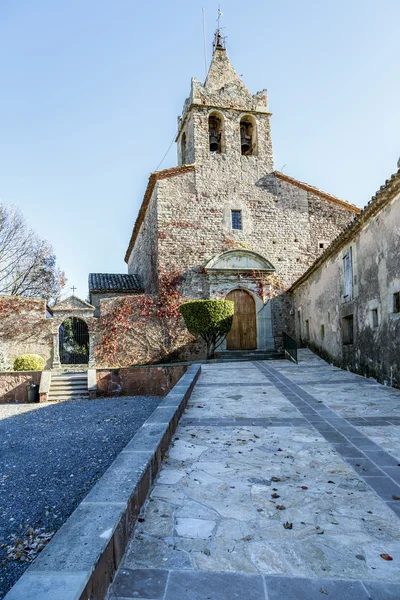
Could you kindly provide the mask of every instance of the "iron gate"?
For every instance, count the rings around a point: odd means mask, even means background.
[[[60,360],[62,364],[87,364],[89,359],[89,336],[87,324],[81,319],[74,317],[70,317],[63,322],[59,329],[59,348]]]

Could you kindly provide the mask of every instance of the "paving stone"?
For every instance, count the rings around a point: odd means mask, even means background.
[[[393,584],[389,583],[384,583],[364,582],[364,585],[368,592],[371,600],[400,600],[400,585]]]
[[[400,497],[400,487],[389,478],[390,477],[367,477],[366,480],[369,486],[373,488],[378,494],[386,500],[392,500],[393,495]]]
[[[121,452],[97,484],[84,499],[84,502],[123,502],[127,503],[135,488],[139,483],[143,476],[153,456],[151,452]]]
[[[384,472],[381,470],[373,463],[367,459],[359,458],[346,458],[346,462],[351,465],[358,475],[365,477],[377,476],[380,477],[384,476]]]
[[[400,484],[400,469],[399,465],[394,467],[383,467],[383,471],[391,477],[396,483]]]
[[[217,573],[198,571],[191,572],[187,571],[181,572],[173,571],[170,576],[165,597],[165,600],[244,600],[265,600],[265,595],[263,581],[261,575],[251,575],[232,573]],[[352,600],[359,600],[355,598]]]
[[[350,457],[356,457],[365,458],[365,457],[362,451],[356,447],[352,445],[344,443],[332,443],[332,445],[339,454],[345,458]]]
[[[75,511],[52,539],[50,544],[43,550],[31,566],[29,571],[54,571],[71,572],[92,569],[95,564],[109,542],[115,527],[122,515],[125,508],[125,503],[98,503],[88,504],[82,503]]]
[[[359,582],[344,581],[332,579],[310,579],[271,577],[265,577],[268,596],[268,600],[321,600],[325,597],[330,600],[371,600],[363,585]]]
[[[26,600],[30,599],[34,600],[71,600],[71,598],[80,598],[90,574],[87,572],[76,572],[74,573],[64,573],[34,574],[28,573],[16,583],[6,596],[7,600]]]
[[[156,600],[163,599],[164,597],[168,574],[168,570],[148,569],[119,569],[110,590],[110,595],[114,594],[114,596],[128,598],[138,598]]]
[[[175,527],[177,535],[182,537],[189,538],[195,538],[207,539],[211,536],[217,522],[208,520],[191,518],[181,518],[176,518],[176,527]]]
[[[375,451],[363,450],[364,454],[372,461],[376,463],[379,467],[392,466],[398,466],[399,461],[385,452],[380,450]]]

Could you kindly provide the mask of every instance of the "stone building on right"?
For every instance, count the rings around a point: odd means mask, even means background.
[[[400,388],[400,160],[399,169],[379,190],[366,206],[301,277],[291,287],[293,302],[296,336],[299,343],[307,345],[325,358],[343,367],[377,379]]]

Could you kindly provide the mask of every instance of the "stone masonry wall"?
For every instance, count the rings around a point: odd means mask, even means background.
[[[52,351],[52,319],[46,319],[46,304],[45,300],[33,298],[24,298],[13,296],[0,296],[0,352],[6,359],[7,364],[4,366],[12,367],[15,358],[23,354],[37,354],[43,357],[47,368],[51,365]]]
[[[159,262],[169,270],[180,269],[185,275],[184,296],[204,298],[209,297],[208,277],[203,273],[203,266],[216,255],[234,248],[242,248],[254,251],[265,257],[274,265],[281,288],[286,289],[308,268],[321,253],[318,242],[322,239],[329,242],[336,237],[354,216],[354,212],[313,195],[290,184],[281,182],[272,174],[254,182],[256,167],[247,164],[254,162],[255,157],[243,157],[243,168],[238,168],[237,173],[224,169],[225,161],[221,155],[209,155],[208,162],[195,172],[195,182],[192,175],[167,179],[160,183],[158,193],[158,250]],[[274,337],[279,336],[282,330],[290,331],[293,327],[285,298],[273,302],[273,317]],[[242,210],[243,230],[231,230],[230,213],[232,209]]]
[[[8,371],[4,372],[0,372],[0,403],[26,403],[28,400],[28,396],[27,385],[31,383],[38,385],[40,384],[41,372],[36,371],[28,372],[15,372]]]
[[[165,396],[179,380],[187,370],[187,366],[173,365],[169,366],[156,366],[129,368],[125,368],[110,370],[104,369],[96,371],[97,381],[97,397],[126,396]]]
[[[128,267],[128,272],[138,275],[140,283],[145,291],[154,291],[156,283],[156,275],[158,267],[157,260],[157,190],[158,184],[156,183],[154,187],[144,219],[142,223],[134,246],[129,258]]]
[[[398,259],[400,248],[400,194],[397,195],[352,235],[351,231],[341,246],[298,286],[293,293],[296,316],[297,337],[305,342],[324,356],[338,364],[400,388],[400,312],[395,312],[394,294],[400,291],[400,264]],[[353,265],[353,299],[346,303],[343,294],[343,254],[352,247]],[[343,319],[353,314],[354,324],[354,344],[346,344],[343,335]],[[373,327],[372,310],[378,310],[378,327]],[[309,325],[309,337],[306,332],[306,320]]]

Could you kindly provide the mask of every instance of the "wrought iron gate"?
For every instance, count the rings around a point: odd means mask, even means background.
[[[89,336],[87,324],[81,319],[74,317],[70,317],[63,322],[59,329],[59,351],[61,364],[87,364],[89,359]]]

